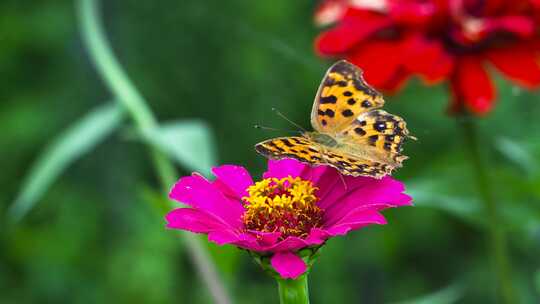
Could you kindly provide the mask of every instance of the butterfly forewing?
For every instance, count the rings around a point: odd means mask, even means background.
[[[361,70],[349,62],[342,60],[330,67],[323,79],[316,95],[311,115],[311,121],[313,128],[317,131],[322,133],[333,134],[339,133],[357,118],[361,114],[383,106],[384,102],[382,95],[372,88],[363,80]]]
[[[283,137],[271,139],[260,143],[255,146],[256,151],[268,158],[273,159],[279,159],[288,157],[297,159],[299,161],[311,164],[317,164],[323,162],[323,157],[319,148],[319,146],[305,137],[296,136],[298,137]]]

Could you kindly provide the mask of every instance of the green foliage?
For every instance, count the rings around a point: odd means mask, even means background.
[[[65,1],[43,4],[10,0],[0,3],[0,37],[4,37],[0,57],[1,80],[0,127],[1,206],[3,212],[18,197],[10,215],[20,215],[35,207],[17,226],[3,227],[0,233],[0,285],[7,288],[0,295],[0,303],[209,303],[210,298],[177,235],[165,229],[161,217],[164,197],[156,185],[156,177],[146,153],[145,143],[152,144],[178,163],[184,175],[196,170],[208,174],[208,167],[219,162],[244,165],[256,176],[264,170],[265,160],[253,151],[253,145],[264,139],[289,133],[256,130],[251,126],[258,124],[286,130],[292,127],[270,111],[273,106],[304,127],[309,126],[309,112],[318,83],[330,61],[317,60],[311,47],[317,31],[312,24],[313,1],[183,1],[102,1],[105,27],[114,49],[135,87],[149,102],[159,121],[171,121],[146,130],[136,142],[118,137],[108,137],[121,121],[121,110],[109,104],[85,115],[101,100],[109,98],[111,83],[101,83],[78,36],[73,2]],[[389,224],[365,229],[327,242],[309,277],[313,303],[395,303],[428,295],[405,303],[494,303],[493,276],[486,252],[485,219],[456,122],[444,112],[448,99],[445,85],[427,87],[413,79],[400,94],[387,96],[387,111],[404,116],[417,140],[404,147],[410,158],[395,176],[406,184],[416,206],[385,211]],[[503,211],[504,227],[509,235],[516,284],[526,304],[540,301],[540,242],[540,178],[538,162],[540,158],[540,106],[538,94],[516,89],[502,79],[497,80],[499,96],[495,112],[479,120],[482,146],[497,202]],[[277,303],[276,283],[265,276],[246,254],[232,247],[211,245],[210,249],[237,303]],[[463,285],[449,285],[457,278],[464,278]],[[75,120],[80,122],[65,131]]]
[[[10,209],[10,215],[13,220],[18,220],[34,207],[35,204],[64,170],[75,161],[93,149],[115,130],[121,123],[123,116],[123,111],[116,103],[108,103],[92,111],[75,124],[62,133],[47,146],[31,168],[21,188],[21,190]]]
[[[207,176],[210,176],[210,167],[217,165],[216,154],[212,133],[208,125],[202,121],[186,120],[173,122],[161,124],[158,128],[150,130],[143,135],[144,139],[165,153],[172,159],[179,163],[183,167],[189,170],[200,172]]]
[[[416,298],[416,299],[409,300],[397,303],[398,304],[449,304],[456,303],[462,298],[464,289],[461,285],[454,284],[432,294]]]

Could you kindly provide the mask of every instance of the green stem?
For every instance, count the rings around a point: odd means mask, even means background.
[[[465,115],[458,119],[465,141],[465,145],[472,165],[476,182],[481,199],[483,203],[488,223],[488,228],[491,257],[493,266],[496,273],[498,287],[497,292],[501,303],[511,304],[519,302],[513,287],[511,276],[511,268],[503,222],[491,187],[488,172],[481,154],[481,150],[474,119]]]
[[[280,303],[283,304],[309,304],[309,300],[308,281],[307,274],[305,274],[294,280],[278,278],[276,279],[278,284]]]
[[[158,123],[147,103],[130,80],[115,56],[105,36],[100,17],[97,0],[78,0],[78,9],[81,33],[91,58],[99,74],[104,80],[110,91],[115,95],[116,99],[127,111],[142,135],[157,127]],[[225,304],[232,303],[218,275],[215,267],[205,247],[199,238],[192,234],[183,232],[182,235],[193,262],[214,299],[215,303]],[[152,160],[163,190],[166,194],[175,182],[178,175],[172,163],[159,151],[149,146]],[[168,200],[168,209],[177,207]]]

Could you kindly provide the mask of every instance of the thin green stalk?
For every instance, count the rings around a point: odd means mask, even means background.
[[[288,279],[276,278],[278,284],[279,296],[281,304],[309,304],[308,276],[305,274],[294,280]]]
[[[78,9],[81,33],[91,59],[100,75],[116,99],[127,111],[135,123],[140,132],[144,134],[158,126],[157,122],[147,103],[132,83],[114,55],[103,31],[97,0],[78,0]],[[197,237],[189,233],[181,233],[193,262],[214,299],[215,303],[227,304],[231,302],[222,282],[219,278],[216,268],[203,244]],[[149,146],[152,160],[164,192],[167,193],[176,180],[178,175],[172,163],[161,153]],[[175,207],[172,202],[168,208]]]
[[[490,183],[489,175],[481,154],[480,144],[478,140],[478,136],[474,119],[468,116],[464,116],[458,119],[458,123],[461,128],[465,140],[465,144],[472,165],[479,193],[483,202],[488,223],[489,243],[492,262],[496,274],[498,287],[497,292],[501,303],[510,304],[519,303],[512,283],[511,272],[511,268],[506,237],[504,229],[503,219],[501,218],[493,192]]]

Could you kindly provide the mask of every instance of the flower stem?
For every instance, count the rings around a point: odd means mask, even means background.
[[[511,267],[509,258],[506,238],[503,221],[499,212],[490,183],[489,177],[486,166],[482,159],[481,150],[474,118],[464,115],[458,119],[458,123],[461,128],[465,141],[465,145],[469,155],[469,158],[473,167],[474,175],[480,196],[483,203],[488,223],[488,239],[493,267],[496,274],[498,287],[497,292],[501,303],[510,304],[519,302],[513,287],[511,276]]]
[[[278,278],[276,279],[278,284],[280,303],[283,304],[309,304],[309,300],[308,281],[307,274],[305,274],[294,280]]]
[[[115,56],[105,36],[100,18],[97,0],[78,0],[78,11],[82,37],[91,58],[99,74],[103,79],[116,99],[128,112],[140,132],[144,134],[157,127],[158,123],[144,98],[130,80]],[[230,299],[205,246],[198,237],[189,233],[182,232],[182,236],[192,260],[213,298],[215,303],[224,304],[231,303]],[[163,190],[166,194],[176,180],[178,175],[172,163],[161,152],[150,146],[150,154]],[[166,208],[176,207],[171,201]]]

